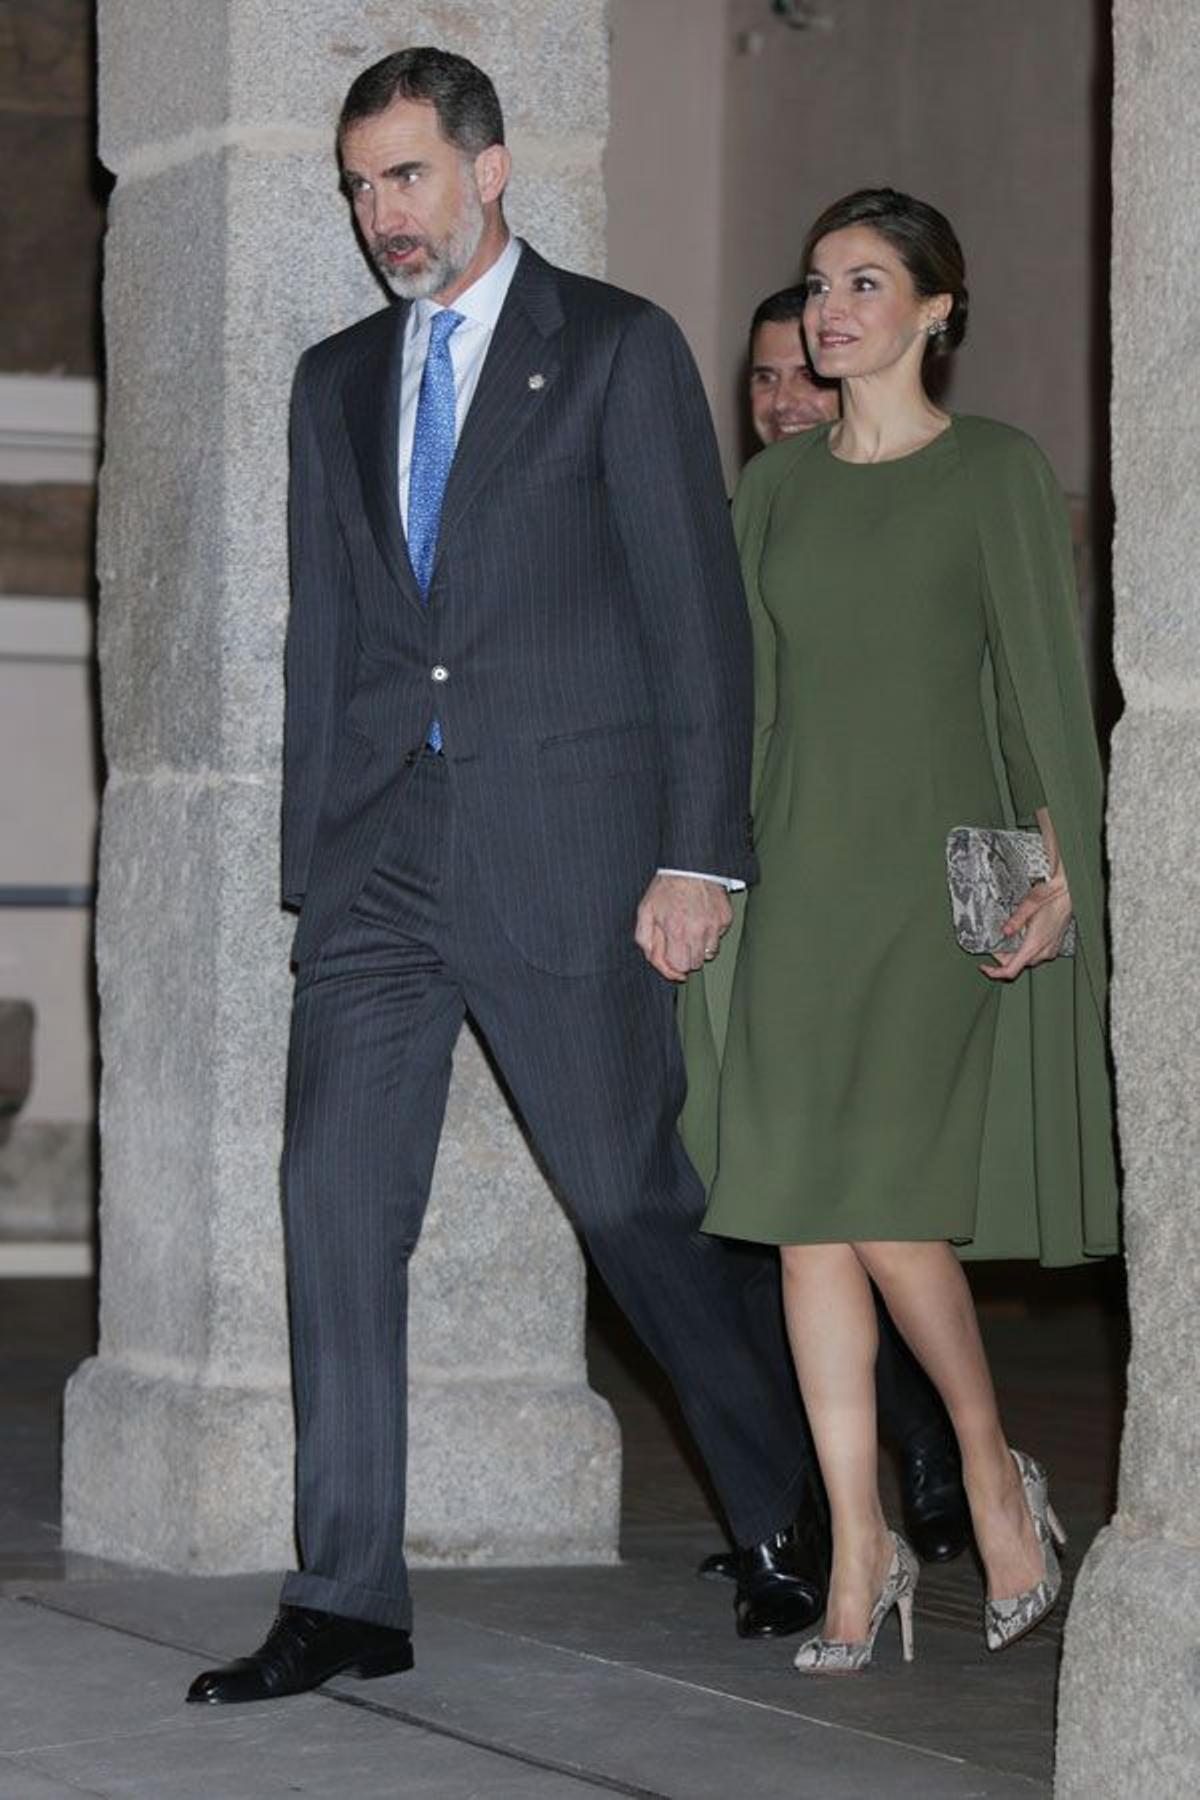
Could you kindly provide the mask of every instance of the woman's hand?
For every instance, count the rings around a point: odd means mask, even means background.
[[[1057,956],[1073,911],[1070,893],[1065,874],[1061,869],[1048,880],[1036,883],[1003,926],[1004,935],[1012,937],[1024,930],[1025,936],[1019,947],[1011,951],[997,950],[992,952],[997,966],[981,964],[981,973],[993,980],[1012,981],[1027,967],[1053,960]]]
[[[1042,807],[1036,815],[1051,872],[1048,879],[1035,883],[1002,928],[1005,936],[1014,937],[1024,930],[1026,935],[1018,948],[1011,951],[992,951],[997,966],[980,964],[982,974],[993,980],[1012,981],[1027,967],[1054,960],[1058,954],[1073,911],[1066,875],[1062,866],[1057,837],[1048,809]]]

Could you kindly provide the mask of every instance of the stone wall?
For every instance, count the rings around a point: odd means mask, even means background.
[[[117,177],[106,257],[107,421],[100,512],[101,664],[106,759],[97,932],[102,1062],[101,1344],[67,1390],[63,1530],[70,1547],[162,1567],[210,1572],[290,1562],[290,1413],[277,1194],[291,924],[276,904],[282,637],[286,610],[284,515],[286,410],[291,371],[302,347],[382,304],[356,245],[333,159],[332,128],[344,89],[360,68],[406,43],[435,41],[474,56],[495,76],[513,131],[512,220],[554,258],[591,271],[603,268],[601,157],[607,116],[605,8],[599,1],[361,5],[361,0],[311,0],[297,9],[254,0],[101,0],[99,18],[101,156]],[[411,1544],[425,1556],[513,1561],[611,1557],[616,1547],[618,1452],[612,1416],[586,1386],[582,1344],[583,1288],[579,1253],[474,1043],[461,1039],[431,1218],[414,1266]]]
[[[1200,867],[1200,514],[1195,493],[1200,456],[1200,307],[1194,275],[1200,260],[1200,21],[1191,0],[1118,0],[1115,10],[1113,349],[1113,482],[1117,513],[1115,546],[1116,664],[1127,707],[1114,735],[1109,826],[1112,881],[1114,1043],[1123,1152],[1132,1344],[1117,1513],[1087,1555],[1068,1620],[1060,1708],[1057,1792],[1065,1800],[1193,1794],[1200,1790],[1200,1340],[1200,1258],[1196,1242],[1200,1143]]]

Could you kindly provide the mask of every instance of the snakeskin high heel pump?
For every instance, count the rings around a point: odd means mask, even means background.
[[[871,1660],[876,1638],[888,1613],[895,1607],[900,1620],[903,1661],[913,1661],[913,1606],[920,1565],[911,1547],[900,1534],[891,1531],[894,1552],[885,1582],[872,1610],[866,1639],[847,1643],[815,1636],[801,1645],[794,1658],[794,1666],[803,1674],[851,1674],[865,1671]]]
[[[1049,1502],[1047,1474],[1037,1462],[1020,1451],[1010,1450],[1020,1476],[1025,1497],[1043,1556],[1044,1573],[1040,1581],[1015,1597],[984,1601],[985,1640],[989,1651],[1002,1650],[1034,1628],[1053,1608],[1061,1590],[1062,1575],[1055,1545],[1066,1545],[1066,1535]]]

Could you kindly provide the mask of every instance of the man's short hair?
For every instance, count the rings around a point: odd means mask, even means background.
[[[793,285],[770,295],[759,303],[752,317],[749,333],[749,343],[752,351],[754,337],[761,326],[768,323],[785,323],[795,321],[799,330],[808,296],[806,287],[802,285]]]
[[[505,143],[501,106],[491,79],[467,58],[433,47],[415,47],[394,53],[364,70],[351,85],[342,107],[337,132],[339,145],[348,129],[361,120],[385,112],[396,100],[411,100],[433,104],[442,136],[463,154],[472,158],[493,145]]]

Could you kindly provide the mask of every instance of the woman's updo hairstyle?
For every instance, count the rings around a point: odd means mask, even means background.
[[[810,228],[804,245],[802,269],[807,276],[816,244],[829,234],[853,226],[865,226],[877,232],[892,247],[910,274],[917,294],[923,298],[948,293],[952,298],[945,331],[928,337],[927,354],[941,356],[958,347],[965,337],[969,305],[962,248],[948,219],[934,207],[891,188],[860,189],[829,206]]]

